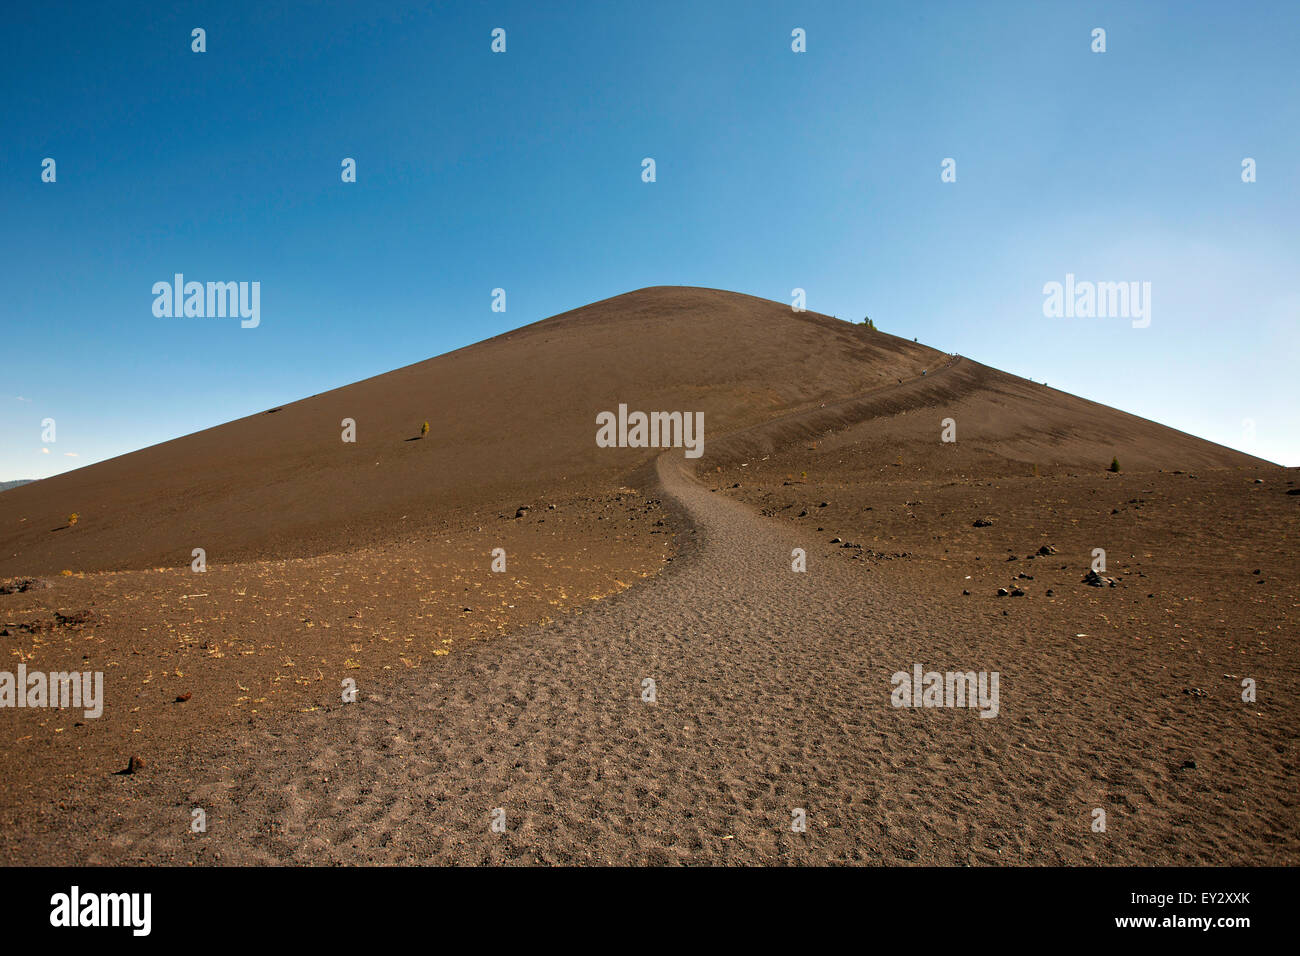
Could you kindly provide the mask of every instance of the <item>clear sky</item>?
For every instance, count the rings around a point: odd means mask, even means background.
[[[1288,465],[1300,464],[1296,390],[1300,311],[1300,3],[843,2],[429,3],[378,13],[379,3],[226,3],[9,5],[0,37],[0,370],[0,479],[44,477],[371,376],[607,296],[654,284],[708,285],[785,301],[803,287],[809,309],[858,320],[1041,381]],[[152,286],[180,272],[197,281],[260,281],[260,326],[244,330],[237,319],[155,317]],[[1151,326],[1135,329],[1128,318],[1045,317],[1043,286],[1070,274],[1079,280],[1151,282]],[[357,182],[341,182],[343,158],[356,158]],[[206,29],[206,53],[191,52],[193,28]],[[657,182],[642,182],[642,158],[655,158]],[[507,312],[490,310],[495,287],[507,290]],[[490,51],[495,27],[506,29],[506,53]],[[791,51],[793,29],[806,30],[807,53]],[[1245,157],[1256,160],[1257,182],[1241,182]],[[943,159],[956,160],[956,182],[941,182]],[[41,182],[44,158],[55,159],[56,182]],[[56,420],[56,442],[41,441],[44,418]],[[1106,53],[1091,51],[1096,27],[1106,29]]]

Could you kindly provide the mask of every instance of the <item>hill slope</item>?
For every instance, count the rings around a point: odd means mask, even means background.
[[[1026,445],[1057,448],[1062,463],[1116,453],[1133,467],[1211,467],[1259,463],[1248,456],[963,360],[945,370],[951,358],[923,345],[749,295],[695,288],[654,287],[607,299],[420,363],[9,492],[0,499],[0,574],[187,565],[192,547],[205,546],[211,561],[318,554],[471,520],[471,513],[514,506],[539,494],[558,495],[618,487],[658,452],[651,449],[599,449],[595,443],[595,415],[624,403],[634,410],[703,411],[706,425],[704,465],[721,456],[776,444],[869,420],[876,429],[898,429],[902,410],[962,408],[963,435],[1018,456]],[[917,441],[937,442],[938,418],[927,414],[906,425]],[[356,443],[341,441],[343,419],[356,421]],[[722,435],[744,429],[748,437],[719,442]],[[428,420],[432,431],[418,440],[420,423]],[[72,529],[65,520],[74,511],[81,517]]]

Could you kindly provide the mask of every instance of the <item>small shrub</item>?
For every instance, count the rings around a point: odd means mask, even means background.
[[[79,513],[73,513],[68,516],[67,522],[69,526],[73,526],[78,522],[79,518]]]
[[[1117,457],[1113,457],[1110,465],[1108,469],[1111,472],[1116,473],[1120,472],[1120,465],[1117,459]]]
[[[428,421],[424,421],[421,426],[420,433],[421,437],[424,437],[429,431],[430,427]]]

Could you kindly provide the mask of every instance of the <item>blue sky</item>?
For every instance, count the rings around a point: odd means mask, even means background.
[[[0,479],[48,476],[380,373],[610,295],[654,284],[708,285],[786,301],[803,287],[809,308],[877,326],[1289,465],[1300,465],[1295,389],[1299,328],[1300,3],[687,3],[479,3],[414,5],[380,13],[367,4],[186,3],[129,13],[114,5],[21,5],[9,10],[0,48],[0,273],[4,286],[0,404]],[[261,282],[261,326],[243,330],[237,319],[155,318],[151,286],[180,272],[192,280]],[[1082,280],[1151,282],[1151,327],[1135,330],[1126,318],[1045,318],[1042,287],[1070,272]],[[340,182],[342,158],[357,159],[357,183]],[[207,53],[191,53],[192,28],[206,29]],[[507,289],[507,313],[490,311],[493,288]],[[494,27],[507,30],[507,53],[490,52]],[[1258,182],[1241,182],[1242,158],[1256,159]],[[657,182],[641,182],[642,158],[656,159]],[[940,182],[941,161],[956,159],[957,182]],[[807,31],[807,53],[791,52],[793,28]],[[43,158],[56,159],[57,182],[41,182]],[[1093,28],[1106,29],[1106,53],[1091,52]],[[56,442],[42,443],[42,419],[56,419]]]

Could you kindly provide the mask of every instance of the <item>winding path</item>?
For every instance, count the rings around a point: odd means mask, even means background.
[[[139,777],[132,800],[64,844],[76,863],[248,863],[1084,863],[1225,862],[1240,856],[1240,833],[1260,811],[1246,802],[1231,811],[1171,776],[1158,746],[1167,712],[1148,696],[1110,697],[1107,709],[1088,708],[1088,690],[1131,683],[1130,660],[1099,659],[1087,648],[963,604],[944,604],[899,573],[871,573],[868,562],[846,562],[820,534],[813,542],[698,483],[676,451],[655,461],[658,482],[680,530],[678,555],[663,574],[555,623],[475,644],[379,687],[362,686],[359,702],[262,719],[233,741],[199,738],[167,773]],[[890,675],[913,665],[1001,672],[1001,716],[989,721],[966,709],[895,709],[890,702]],[[1145,810],[1141,831],[1093,835],[1088,810],[1104,802],[1119,812]],[[1200,822],[1195,846],[1177,841],[1183,815],[1195,804]],[[207,810],[208,832],[196,838],[181,824],[195,805]],[[794,547],[807,549],[807,573],[791,571]],[[915,380],[849,402],[915,388]],[[496,808],[504,812],[505,833],[490,829]],[[805,811],[807,832],[792,830],[796,810]],[[655,702],[642,699],[646,679],[654,681]]]
[[[872,592],[828,552],[694,481],[678,452],[656,462],[663,489],[690,522],[680,555],[663,575],[557,623],[475,645],[372,693],[363,686],[360,702],[264,722],[225,751],[217,741],[197,741],[181,768],[194,782],[183,793],[158,795],[142,804],[206,807],[210,826],[206,841],[186,839],[173,820],[128,816],[106,821],[112,837],[91,849],[89,861],[322,862],[610,862],[967,862],[974,833],[972,794],[952,785],[954,776],[979,783],[985,824],[1009,838],[1020,824],[998,789],[1011,781],[980,754],[1003,732],[970,712],[898,711],[889,706],[889,675],[943,644],[919,618],[924,603]],[[791,571],[793,547],[808,549],[808,572]],[[505,834],[490,832],[492,809],[504,810]],[[792,831],[795,809],[806,811],[807,833]],[[655,681],[656,702],[641,699],[646,678]]]

